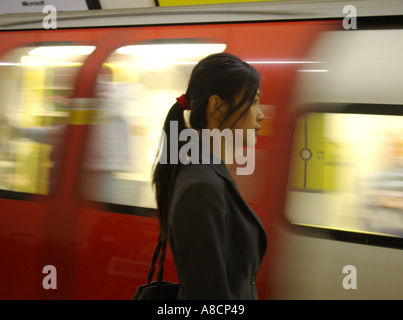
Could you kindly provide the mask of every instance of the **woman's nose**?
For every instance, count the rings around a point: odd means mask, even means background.
[[[261,109],[259,108],[258,118],[257,118],[259,122],[263,121],[265,118],[265,116]]]

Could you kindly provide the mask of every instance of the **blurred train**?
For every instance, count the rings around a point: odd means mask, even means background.
[[[213,52],[230,52],[249,62],[261,73],[262,108],[267,116],[256,146],[254,175],[234,176],[242,195],[262,219],[268,236],[268,250],[256,282],[260,299],[403,299],[403,7],[398,1],[361,1],[353,3],[324,1],[315,3],[277,2],[208,6],[57,13],[57,29],[44,30],[43,14],[4,16],[0,25],[0,299],[130,299],[137,286],[145,282],[159,230],[151,181],[152,161],[166,112],[186,87],[190,71],[201,58]],[[164,279],[174,281],[178,280],[170,251],[166,263]],[[356,9],[357,19],[344,8],[352,3]]]

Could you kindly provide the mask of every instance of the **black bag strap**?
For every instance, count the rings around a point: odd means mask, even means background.
[[[163,266],[165,258],[165,254],[166,250],[167,240],[162,241],[160,237],[159,239],[156,248],[154,252],[150,269],[148,276],[148,279],[147,284],[149,285],[152,281],[153,275],[154,277],[155,267],[156,263],[159,257],[159,266],[157,274],[157,282],[158,284],[162,282],[163,274]]]

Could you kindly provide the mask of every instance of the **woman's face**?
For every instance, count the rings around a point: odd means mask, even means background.
[[[261,122],[265,117],[260,107],[259,103],[260,95],[259,89],[252,104],[246,112],[240,119],[240,117],[245,111],[248,107],[248,104],[246,104],[239,109],[233,114],[229,118],[222,127],[228,127],[232,129],[235,134],[237,128],[243,130],[243,142],[242,146],[245,147],[250,146],[254,146],[257,141],[257,137],[261,128]],[[247,129],[253,130],[254,135],[253,139],[247,139]]]

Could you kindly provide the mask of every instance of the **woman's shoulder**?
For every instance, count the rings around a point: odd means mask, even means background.
[[[198,214],[205,215],[211,214],[214,216],[225,216],[227,209],[228,189],[225,184],[225,180],[209,165],[205,164],[189,164],[182,168],[176,180],[171,204],[174,214],[171,215],[171,219],[176,220],[184,215],[188,215],[191,207],[192,217],[198,216]]]
[[[189,164],[184,166],[179,173],[176,182],[176,187],[187,186],[196,184],[206,185],[210,185],[221,188],[225,186],[225,181],[216,171],[210,164],[193,164]]]

